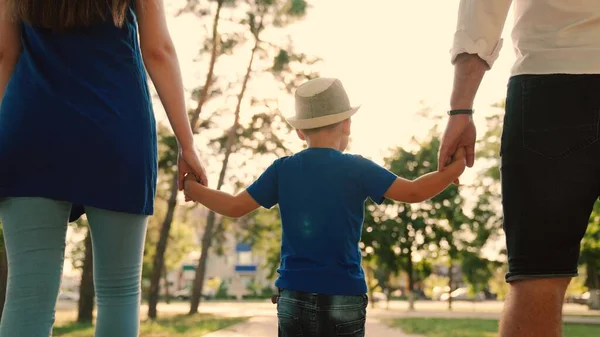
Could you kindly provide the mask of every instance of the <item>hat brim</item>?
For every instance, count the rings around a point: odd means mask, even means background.
[[[302,130],[309,129],[313,129],[323,127],[337,123],[345,120],[351,117],[358,111],[361,105],[354,107],[350,110],[344,112],[323,116],[314,118],[306,119],[298,119],[295,117],[291,117],[285,119],[293,128]]]

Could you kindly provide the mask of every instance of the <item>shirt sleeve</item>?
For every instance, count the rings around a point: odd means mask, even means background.
[[[278,178],[277,167],[280,160],[276,160],[273,164],[271,164],[259,178],[247,188],[247,191],[255,201],[263,207],[269,209],[278,203]]]
[[[463,53],[476,54],[486,62],[491,69],[498,57],[503,43],[501,36],[512,0],[461,0],[459,6],[457,26],[451,51],[451,62],[454,63],[458,55]]]
[[[372,161],[361,156],[356,156],[361,166],[361,181],[365,195],[378,204],[381,204],[385,199],[384,195],[397,178],[396,175],[388,170]]]

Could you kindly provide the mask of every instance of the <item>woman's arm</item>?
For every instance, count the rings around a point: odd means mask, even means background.
[[[186,174],[192,173],[201,180],[204,185],[208,184],[206,173],[195,152],[193,142],[193,133],[191,129],[185,104],[184,91],[178,58],[168,30],[164,11],[163,0],[136,0],[136,10],[139,24],[140,46],[144,63],[157,91],[179,144],[180,150],[178,165],[178,178],[179,190],[183,189],[183,181]]]
[[[0,106],[9,80],[12,74],[21,52],[21,36],[19,24],[9,19],[6,12],[5,0],[0,0]]]
[[[164,9],[163,0],[136,0],[136,10],[139,24],[140,46],[144,62],[151,79],[154,84],[179,144],[183,150],[193,149],[193,136],[186,109],[183,84],[177,55],[167,25]]]

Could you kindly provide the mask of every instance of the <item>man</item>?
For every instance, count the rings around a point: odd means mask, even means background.
[[[509,269],[506,280],[511,284],[500,326],[500,337],[561,337],[562,303],[571,277],[576,276],[580,242],[586,229],[592,208],[600,193],[600,144],[598,140],[600,120],[600,0],[460,0],[457,29],[451,54],[455,70],[450,115],[439,153],[439,170],[443,169],[457,148],[466,147],[468,167],[473,165],[476,131],[471,117],[474,98],[485,71],[492,67],[502,47],[501,33],[510,7],[514,1],[515,22],[512,35],[517,58],[509,81],[501,149],[501,166],[505,233],[507,242]]]

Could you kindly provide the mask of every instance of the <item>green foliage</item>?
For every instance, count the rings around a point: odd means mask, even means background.
[[[495,267],[492,262],[479,256],[479,254],[467,251],[463,251],[461,254],[461,265],[464,278],[470,286],[470,291],[471,295],[476,295],[489,286],[489,282],[493,275]]]
[[[244,231],[241,241],[252,246],[254,250],[261,252],[264,256],[264,263],[260,266],[268,271],[268,278],[275,279],[277,269],[280,263],[281,245],[281,232],[282,234],[281,223],[278,209],[276,207],[270,210],[260,209],[247,216],[244,222],[241,224]]]
[[[160,171],[168,176],[175,174],[177,171],[177,167],[178,153],[179,149],[177,140],[175,136],[171,133],[164,130],[160,130],[158,134],[158,154],[159,156],[158,167]]]
[[[228,318],[224,318],[207,315],[199,315],[189,316],[176,316],[154,321],[147,321],[143,323],[140,328],[140,337],[155,337],[159,336],[182,337],[193,337],[202,336],[211,332],[223,329],[235,324],[242,323],[248,319],[244,317]],[[91,324],[79,324],[75,323],[62,326],[58,326],[54,328],[53,336],[72,337],[93,337],[94,329]]]
[[[215,295],[215,299],[229,299],[231,296],[228,295],[228,283],[225,281],[221,281],[221,282],[217,290]]]
[[[425,337],[496,337],[498,334],[498,322],[494,320],[474,319],[449,319],[427,318],[403,318],[388,321],[389,325],[400,328],[407,333],[421,335]],[[567,323],[564,326],[564,337],[581,337],[596,336],[600,334],[600,325],[571,324]]]
[[[86,253],[85,248],[85,234],[88,230],[88,223],[86,218],[82,217],[75,222],[70,225],[73,226],[73,233],[75,237],[70,239],[71,250],[66,252],[67,257],[71,260],[72,265],[74,269],[82,269]]]
[[[586,232],[581,245],[580,263],[585,264],[586,266],[587,279],[585,283],[586,286],[591,289],[600,289],[600,201],[597,201],[594,207],[592,215]]]

